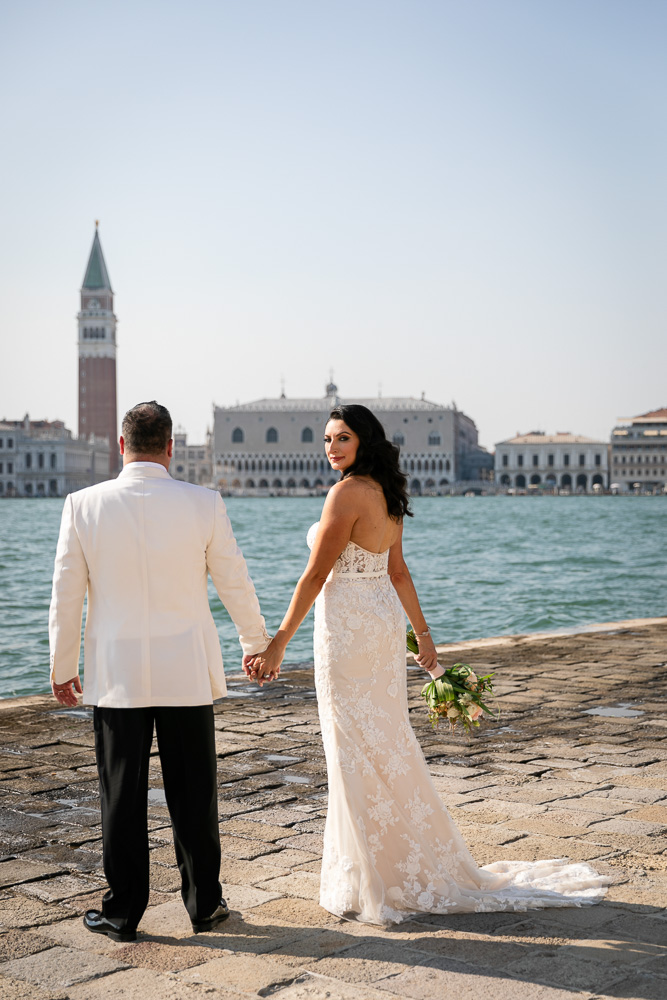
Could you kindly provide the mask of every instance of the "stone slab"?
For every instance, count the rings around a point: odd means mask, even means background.
[[[272,878],[289,875],[291,871],[291,865],[281,866],[265,863],[263,858],[252,861],[240,860],[223,856],[221,867],[221,877],[229,883],[241,885],[255,885]],[[277,855],[270,855],[271,859]]]
[[[270,856],[270,863],[283,867],[296,868],[313,861],[317,861],[321,860],[321,854],[314,853],[309,851],[286,848],[279,852]]]
[[[248,911],[245,916],[245,921],[263,927],[280,927],[292,925],[301,928],[325,927],[345,925],[347,929],[352,931],[358,927],[366,927],[352,922],[344,921],[325,910],[314,901],[295,897],[280,897],[261,904]]]
[[[75,984],[97,978],[123,968],[123,964],[103,955],[91,954],[72,949],[56,946],[48,950],[4,963],[0,967],[0,974],[42,986],[48,989],[57,989],[68,988]]]
[[[0,889],[7,888],[28,882],[39,880],[61,874],[67,874],[67,869],[55,864],[27,859],[17,858],[0,863]]]
[[[212,949],[204,944],[187,944],[182,941],[155,940],[150,938],[119,946],[114,956],[115,960],[131,966],[151,969],[158,972],[176,972],[206,963],[212,957]],[[203,936],[198,935],[195,941]]]
[[[190,985],[178,979],[176,975],[160,973],[149,969],[134,968],[68,988],[68,1000],[200,1000],[206,992],[195,986]],[[210,994],[211,1000],[248,1000],[248,994],[221,988]]]
[[[603,992],[619,978],[618,967],[611,961],[616,953],[612,947],[607,948],[604,956],[600,954],[601,948],[589,947],[589,941],[582,941],[579,948],[575,950],[567,946],[555,949],[549,949],[548,954],[538,949],[517,961],[509,963],[504,971],[510,975],[535,983],[540,982],[546,985],[580,991],[590,990],[593,985],[597,991]],[[628,953],[624,951],[623,954],[627,959]],[[622,959],[619,966],[623,968]]]
[[[322,853],[322,835],[318,833],[297,833],[293,835],[285,837],[275,842],[275,847],[282,847],[290,849],[305,850],[315,854],[320,857]]]
[[[631,820],[620,818],[608,819],[595,823],[595,827],[590,832],[595,833],[600,831],[612,833],[619,833],[628,836],[632,836],[649,837],[655,834],[660,834],[664,836],[666,831],[664,824],[639,820]]]
[[[377,990],[365,984],[361,987],[336,980],[310,972],[306,972],[296,978],[291,986],[283,987],[276,995],[276,1000],[387,1000],[387,993],[382,990]]]
[[[598,994],[594,1000],[664,1000],[667,995],[667,977],[648,974],[638,973],[614,982],[612,992],[608,994]]]
[[[64,912],[62,906],[45,903],[39,900],[29,898],[19,893],[12,892],[0,895],[0,929],[26,928],[37,927],[61,920]]]
[[[270,952],[271,956],[277,958],[284,964],[297,968],[301,967],[310,968],[321,959],[357,944],[357,940],[349,934],[347,926],[341,925],[334,928],[318,929],[301,929],[300,934],[289,939],[280,944]]]
[[[289,835],[289,827],[262,822],[260,813],[256,821],[241,819],[234,819],[226,820],[221,826],[221,837],[223,846],[226,838],[230,836],[239,837],[245,837],[253,841],[274,842]]]
[[[302,898],[315,900],[319,898],[320,884],[320,876],[313,873],[302,871],[295,871],[289,875],[271,879],[261,883],[258,887],[267,891],[282,895],[290,895]]]
[[[46,902],[57,902],[106,888],[106,883],[100,879],[84,878],[77,875],[63,875],[48,879],[27,883],[20,886],[16,889],[24,894],[35,897]]]
[[[449,998],[453,992],[457,1000],[479,1000],[484,997],[493,1000],[593,1000],[593,995],[589,991],[573,993],[569,990],[511,978],[500,973],[495,976],[472,972],[469,966],[442,958],[438,958],[428,965],[410,968],[393,977],[374,981],[373,986],[406,1000],[429,1000],[433,998]]]
[[[0,962],[15,960],[46,949],[52,947],[53,942],[48,936],[32,930],[28,931],[14,929],[0,935]]]
[[[256,995],[259,991],[282,984],[291,985],[299,974],[294,969],[267,955],[224,954],[196,967],[184,971],[178,974],[178,978],[184,983],[205,984],[226,988],[230,987],[243,993]],[[270,992],[279,992],[276,988]]]
[[[379,980],[400,975],[406,967],[430,962],[433,956],[404,946],[399,951],[390,940],[384,940],[373,937],[344,950],[333,956],[324,958],[312,966],[312,971],[351,983],[372,983]]]
[[[68,991],[58,990],[54,991],[45,989],[33,983],[28,983],[22,980],[17,980],[0,974],[0,997],[4,1000],[69,1000],[70,995]]]
[[[281,849],[276,844],[261,840],[254,841],[243,837],[223,836],[221,843],[223,854],[232,857],[245,860],[249,860],[264,856],[269,860],[268,856]]]

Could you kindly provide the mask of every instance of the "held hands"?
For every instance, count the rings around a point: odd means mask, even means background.
[[[280,675],[280,667],[285,651],[277,645],[274,638],[264,652],[256,654],[243,656],[242,669],[250,679],[255,680],[261,687],[265,681],[275,680]]]
[[[77,705],[77,694],[83,694],[79,675],[59,685],[53,680],[51,684],[53,693],[58,702],[68,707],[73,707]]]
[[[433,671],[437,665],[437,652],[433,641],[430,634],[423,636],[418,636],[417,638],[419,649],[419,653],[415,656],[415,660],[421,667],[427,671]]]

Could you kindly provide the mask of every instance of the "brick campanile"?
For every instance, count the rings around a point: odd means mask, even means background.
[[[78,315],[79,393],[79,437],[94,435],[108,439],[110,444],[110,462],[109,473],[112,478],[118,474],[119,464],[116,388],[116,317],[113,311],[113,294],[102,250],[96,222],[95,234],[81,291],[81,307]]]

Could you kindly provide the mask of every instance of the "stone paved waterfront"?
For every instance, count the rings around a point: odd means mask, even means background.
[[[194,936],[181,902],[158,760],[153,758],[149,804],[153,892],[135,944],[116,944],[84,930],[80,914],[99,903],[103,890],[99,810],[90,711],[65,711],[45,696],[0,702],[0,997],[4,1000],[117,1000],[180,1000],[271,997],[281,1000],[377,1000],[485,997],[491,1000],[555,1000],[605,998],[667,999],[667,716],[667,619],[610,625],[579,635],[504,639],[441,648],[443,663],[464,659],[479,670],[495,669],[501,718],[470,739],[430,729],[419,697],[422,673],[411,666],[408,676],[413,721],[439,790],[457,819],[478,861],[559,857],[590,861],[615,880],[604,903],[592,908],[418,918],[391,930],[338,920],[317,906],[326,781],[311,670],[288,666],[280,682],[258,691],[239,676],[230,682],[231,697],[216,706],[224,890],[233,912],[220,932]],[[607,707],[615,714],[584,714]]]

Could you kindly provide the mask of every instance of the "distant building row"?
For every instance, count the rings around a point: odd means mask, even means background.
[[[613,430],[610,443],[568,433],[549,435],[537,431],[497,443],[495,459],[495,481],[499,486],[517,489],[557,488],[572,491],[590,492],[596,488],[610,488],[624,492],[638,489],[656,491],[663,490],[667,483],[667,407],[622,421]]]
[[[356,399],[376,412],[391,439],[401,449],[400,461],[412,494],[446,492],[455,484],[495,482],[496,488],[516,490],[590,492],[600,489],[662,491],[667,487],[667,407],[621,422],[612,432],[611,443],[568,433],[547,434],[536,431],[499,442],[494,456],[478,445],[475,423],[455,407],[445,407],[420,398]],[[326,489],[337,480],[324,456],[322,436],[328,412],[341,401],[332,384],[322,399],[265,399],[232,407],[215,407],[213,432],[208,431],[205,444],[191,445],[182,429],[176,428],[170,473],[175,478],[233,493],[301,492]],[[0,422],[0,497],[61,496],[109,478],[110,449],[108,441],[95,436],[74,438],[62,421],[31,421],[28,415],[22,420]]]
[[[94,437],[86,438],[74,438],[62,421],[32,421],[27,414],[22,421],[0,421],[0,497],[61,496],[109,478],[110,447],[107,440]]]

